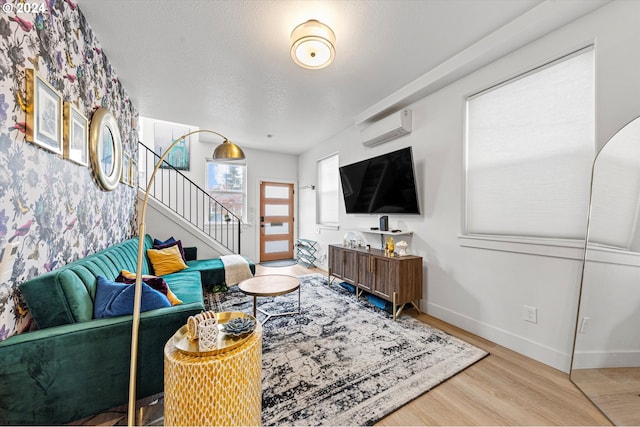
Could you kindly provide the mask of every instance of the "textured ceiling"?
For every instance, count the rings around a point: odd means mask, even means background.
[[[352,125],[361,113],[469,46],[539,4],[540,0],[397,0],[306,1],[104,0],[78,0],[79,5],[129,94],[142,116],[183,123],[217,131],[243,147],[297,154]],[[318,19],[331,27],[336,35],[336,58],[328,68],[310,71],[299,67],[290,59],[290,33],[295,26],[309,19]]]

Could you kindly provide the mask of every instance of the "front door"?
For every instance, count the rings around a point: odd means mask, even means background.
[[[293,184],[269,182],[260,182],[260,261],[268,261],[289,259],[293,259],[293,197],[294,193]]]

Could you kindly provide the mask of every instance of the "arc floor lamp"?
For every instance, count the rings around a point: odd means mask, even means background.
[[[215,148],[212,158],[215,160],[241,160],[245,158],[245,155],[241,148],[230,141],[224,136],[217,132],[203,129],[190,132],[174,140],[172,144],[168,147],[157,162],[150,177],[145,190],[145,195],[140,210],[140,219],[138,233],[139,237],[133,313],[131,348],[131,357],[129,387],[128,418],[128,426],[135,425],[136,382],[137,368],[138,344],[138,337],[140,318],[142,283],[142,270],[144,254],[145,219],[146,209],[150,191],[155,178],[156,174],[165,158],[170,152],[179,142],[192,135],[198,133],[211,133],[221,137],[225,140]]]

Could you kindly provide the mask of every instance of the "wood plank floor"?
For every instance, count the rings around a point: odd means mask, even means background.
[[[412,309],[405,312],[424,322],[488,351],[490,355],[376,423],[381,426],[438,425],[612,425],[608,419],[594,406],[570,380],[567,374],[425,314],[418,314]],[[314,273],[327,274],[321,269],[306,269],[300,266],[273,268],[258,266],[256,274],[281,274],[300,275]]]

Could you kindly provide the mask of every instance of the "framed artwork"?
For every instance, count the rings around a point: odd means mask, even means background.
[[[136,160],[131,159],[130,165],[131,167],[131,171],[130,184],[133,188],[137,187],[138,181],[138,165]]]
[[[62,112],[63,106],[62,97],[56,89],[38,75],[34,69],[25,69],[26,79],[27,112],[26,119],[26,140],[57,154],[63,154],[63,139]]]
[[[64,134],[63,132],[64,152],[63,157],[84,166],[88,166],[88,120],[72,103],[64,102],[63,112]]]
[[[190,131],[189,127],[168,123],[158,122],[154,124],[154,152],[160,157],[168,147],[180,137],[189,133]],[[161,168],[170,168],[167,163],[176,169],[190,171],[190,135],[180,141],[171,149],[170,153],[166,156]]]
[[[130,177],[131,179],[130,170],[130,160],[131,160],[129,155],[125,153],[123,156],[123,164],[120,182],[127,185],[130,185]]]
[[[116,188],[122,176],[123,164],[123,149],[118,125],[116,120],[112,113],[103,108],[98,108],[93,114],[91,121],[89,136],[89,151],[92,167],[99,185],[106,191],[111,191]]]

